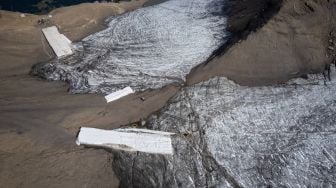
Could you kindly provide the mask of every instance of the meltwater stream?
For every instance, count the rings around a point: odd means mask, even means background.
[[[171,0],[160,4],[144,8],[115,17],[108,19],[108,28],[86,38],[76,45],[77,49],[75,55],[59,60],[55,60],[46,64],[36,65],[32,71],[50,80],[62,80],[70,83],[70,91],[73,93],[109,93],[129,85],[136,90],[143,90],[151,88],[159,88],[173,82],[181,82],[194,66],[204,62],[218,47],[226,42],[227,34],[225,30],[226,24],[226,18],[224,14],[225,4],[225,0],[212,0],[208,1],[200,0]]]

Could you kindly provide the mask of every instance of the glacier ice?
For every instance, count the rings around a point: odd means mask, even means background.
[[[115,159],[113,165],[116,172],[121,178],[121,186],[132,187],[142,186],[147,187],[305,187],[336,187],[336,76],[334,72],[332,81],[326,81],[321,75],[310,75],[308,80],[300,79],[293,80],[284,85],[264,87],[246,87],[240,86],[224,78],[216,78],[191,86],[183,88],[162,110],[150,117],[146,126],[150,129],[177,133],[173,140],[174,156],[154,155],[114,152]]]
[[[173,82],[182,82],[193,67],[207,60],[214,50],[225,43],[228,35],[225,30],[226,26],[226,18],[224,13],[225,7],[225,0],[172,0],[153,6],[142,8],[119,16],[108,18],[108,27],[102,31],[89,36],[76,44],[76,51],[75,55],[59,60],[55,60],[45,64],[40,64],[34,67],[33,72],[51,80],[62,80],[70,83],[70,91],[74,93],[84,93],[91,92],[110,93],[128,86],[133,88],[138,91],[140,90],[160,88],[163,86]]]

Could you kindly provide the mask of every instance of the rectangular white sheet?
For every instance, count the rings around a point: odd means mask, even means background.
[[[77,145],[82,145],[99,147],[110,148],[118,150],[131,151],[138,151],[148,153],[162,154],[173,155],[173,150],[171,141],[171,137],[174,133],[155,131],[143,129],[129,128],[125,129],[105,130],[98,129],[94,128],[90,128],[82,127],[79,133],[76,141]]]
[[[73,52],[71,48],[71,41],[64,35],[59,33],[59,32],[56,26],[51,26],[53,27],[43,28],[42,30],[48,42],[53,50],[59,59],[60,58],[69,55],[71,55]]]
[[[108,103],[116,100],[128,95],[132,93],[133,93],[135,92],[131,89],[133,88],[127,87],[123,89],[110,94],[106,96],[105,97],[105,98],[107,102]]]

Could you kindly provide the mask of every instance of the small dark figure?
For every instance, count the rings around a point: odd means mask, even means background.
[[[327,72],[328,80],[331,81],[331,65],[329,64],[327,64],[326,67]]]
[[[45,24],[45,20],[43,18],[38,20],[38,25],[44,25]]]
[[[331,80],[330,72],[331,74],[330,64],[326,64],[325,67],[324,72],[323,70],[324,81],[324,85],[327,85],[326,80],[327,82],[327,78],[330,82]],[[326,73],[327,71],[327,75]]]
[[[301,74],[301,78],[305,79],[306,81],[308,79],[308,75],[307,74],[303,74],[302,76]]]
[[[145,101],[146,99],[144,97],[140,97],[141,101]]]

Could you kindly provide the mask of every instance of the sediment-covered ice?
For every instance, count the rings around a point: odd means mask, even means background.
[[[203,62],[221,45],[225,43],[227,34],[225,30],[226,22],[226,18],[224,14],[225,0],[171,0],[158,5],[144,8],[115,17],[108,19],[108,28],[86,38],[77,44],[76,54],[58,61],[54,61],[46,64],[40,64],[34,67],[33,72],[51,80],[63,80],[69,82],[71,91],[75,93],[92,92],[96,92],[109,93],[125,87],[130,86],[136,90],[144,90],[150,88],[159,88],[169,83],[182,81],[193,67]]]
[[[171,100],[169,104],[157,114],[152,116],[146,126],[150,129],[178,133],[173,140],[174,156],[138,154],[115,152],[114,168],[121,179],[121,186],[132,187],[140,185],[146,187],[293,187],[336,187],[336,75],[334,71],[332,81],[324,81],[323,76],[311,75],[308,80],[296,79],[282,86],[266,87],[242,87],[224,78],[215,78],[208,81],[185,88]]]

